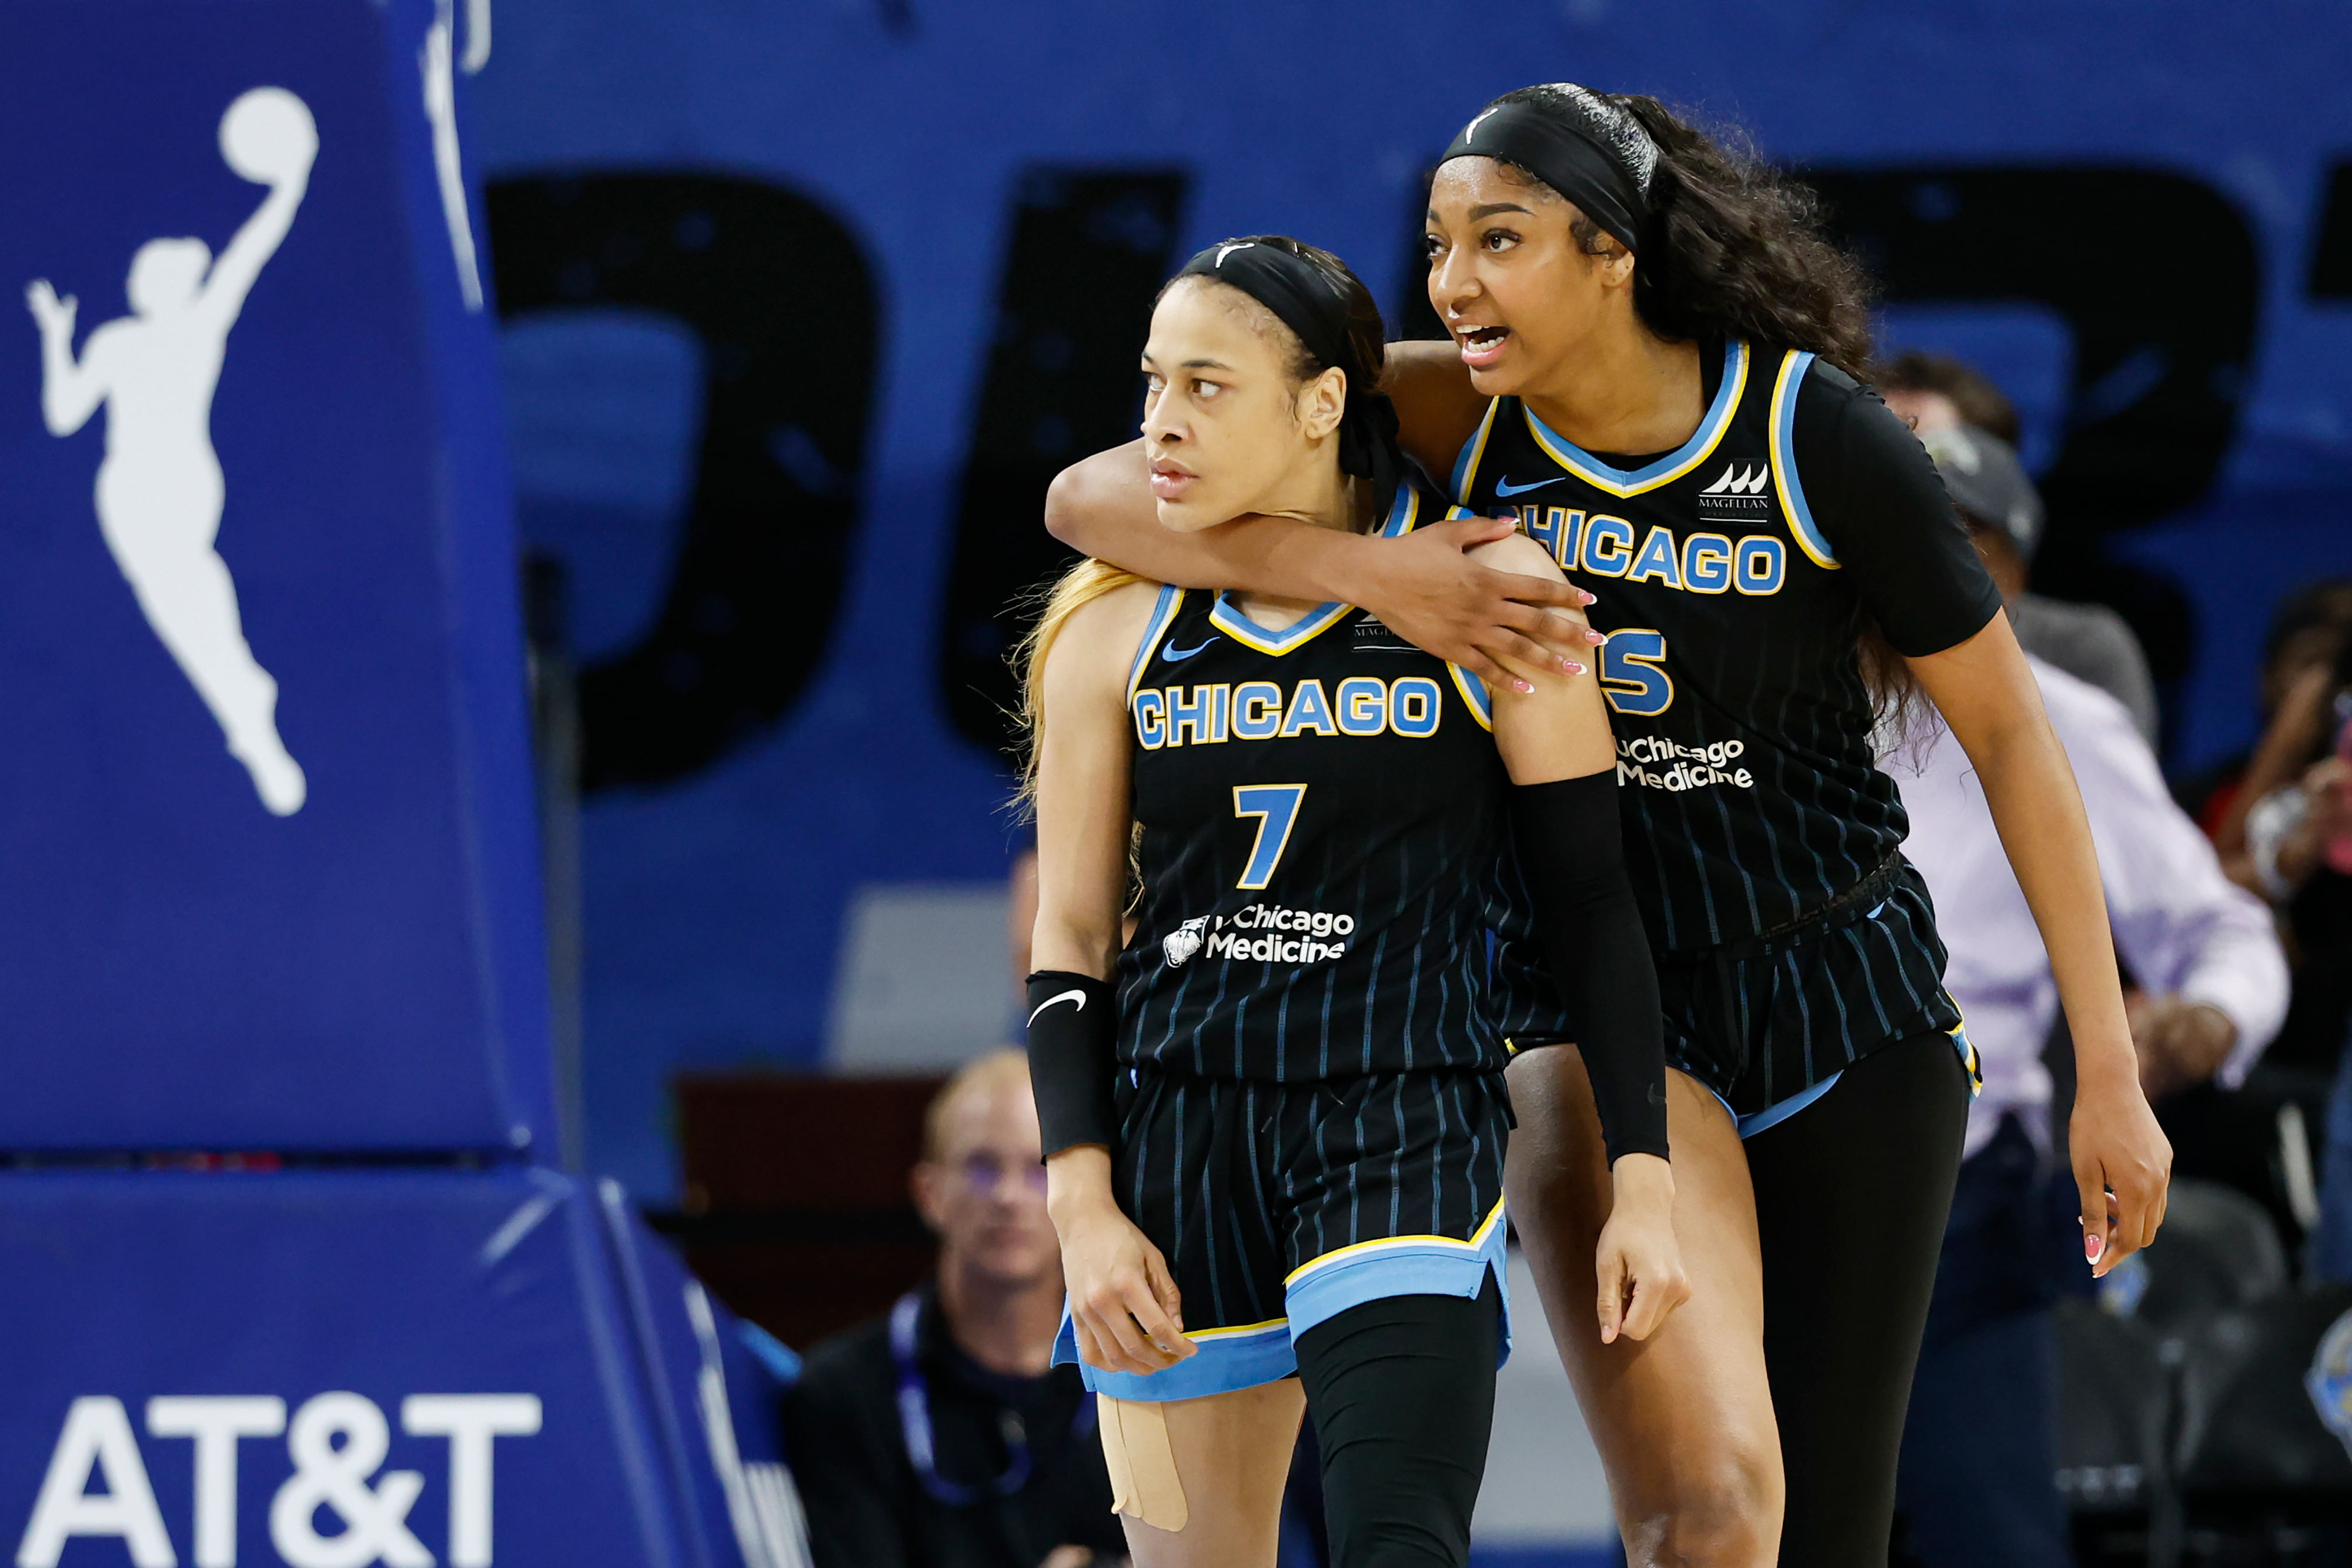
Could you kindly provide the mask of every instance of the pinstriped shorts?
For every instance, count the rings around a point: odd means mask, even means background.
[[[1881,1047],[1921,1033],[1958,1031],[1962,1017],[1941,984],[1948,953],[1937,934],[1931,900],[1922,879],[1907,862],[1899,867],[1883,899],[1844,919],[1800,928],[1733,958],[1716,949],[1656,952],[1668,1062],[1712,1089],[1737,1118],[1759,1117],[1820,1085]],[[1965,1061],[1970,1054],[1964,1039],[1955,1037]]]
[[[1295,1337],[1354,1305],[1395,1295],[1445,1294],[1475,1299],[1490,1271],[1504,1285],[1503,1155],[1512,1116],[1501,1071],[1420,1071],[1296,1083],[1177,1076],[1146,1065],[1123,1075],[1118,1090],[1123,1126],[1113,1176],[1120,1206],[1166,1256],[1181,1293],[1183,1325],[1201,1354],[1150,1376],[1082,1368],[1089,1388],[1133,1401],[1182,1399],[1255,1385],[1293,1375]],[[1075,1337],[1066,1322],[1056,1361],[1076,1361]]]

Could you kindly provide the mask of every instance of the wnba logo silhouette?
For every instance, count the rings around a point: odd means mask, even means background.
[[[230,170],[269,193],[217,258],[199,238],[157,238],[141,246],[132,259],[126,289],[133,313],[92,330],[78,361],[73,350],[77,300],[58,296],[46,278],[30,283],[26,296],[42,338],[44,419],[54,436],[73,435],[102,404],[108,409],[104,455],[96,476],[95,502],[101,535],[152,629],[208,707],[268,810],[283,817],[301,809],[307,779],[276,728],[278,683],[256,660],[244,636],[234,580],[215,547],[226,499],[226,481],[209,434],[210,413],[230,333],[254,282],[289,231],[319,149],[315,122],[302,99],[280,88],[259,88],[237,97],[219,122],[219,147]]]

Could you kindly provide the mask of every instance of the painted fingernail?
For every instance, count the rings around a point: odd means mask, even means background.
[[[1588,606],[1597,601],[1597,596],[1590,591],[1580,590],[1582,604]]]
[[[1514,677],[1512,685],[1515,691],[1521,695],[1532,695],[1535,689],[1531,684],[1521,678]]]
[[[1563,670],[1569,674],[1572,675],[1580,674],[1586,672],[1586,666],[1574,662],[1563,660],[1561,662]]]
[[[2084,1239],[2085,1260],[2095,1266],[2101,1256],[2104,1247],[2104,1240],[2098,1234],[2086,1232]]]
[[[1588,630],[1585,634],[1586,640],[1590,645],[1598,646],[1603,644],[1606,640],[1605,634],[1593,631]]]

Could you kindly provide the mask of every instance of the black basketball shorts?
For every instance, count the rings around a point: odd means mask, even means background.
[[[1199,1354],[1148,1376],[1082,1368],[1087,1387],[1120,1399],[1153,1401],[1191,1398],[1270,1383],[1296,1373],[1295,1339],[1351,1306],[1391,1296],[1434,1294],[1475,1299],[1489,1276],[1506,1287],[1503,1163],[1511,1114],[1501,1071],[1420,1071],[1296,1083],[1181,1076],[1147,1066],[1128,1070],[1118,1087],[1123,1138],[1113,1163],[1118,1203],[1165,1256],[1181,1292],[1184,1331],[1200,1347]],[[1076,1337],[1066,1317],[1055,1360],[1076,1363]]]

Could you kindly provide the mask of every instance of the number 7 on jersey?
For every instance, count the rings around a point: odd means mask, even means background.
[[[1307,787],[1303,784],[1234,786],[1233,791],[1236,818],[1258,818],[1257,836],[1237,887],[1246,891],[1264,890],[1270,883],[1286,849]]]

